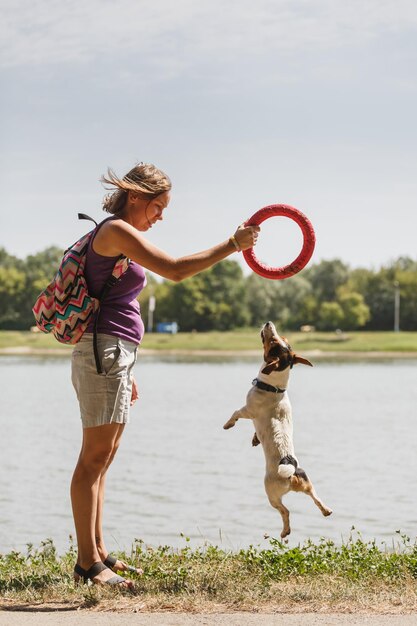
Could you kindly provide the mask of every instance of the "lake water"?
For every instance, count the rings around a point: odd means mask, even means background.
[[[185,544],[181,532],[196,546],[207,542],[234,550],[251,545],[268,546],[264,535],[280,536],[281,516],[268,503],[263,485],[264,458],[261,446],[252,449],[253,424],[243,419],[230,432],[222,429],[223,424],[243,403],[251,381],[258,372],[259,362],[252,358],[210,359],[139,356],[136,369],[141,396],[132,411],[131,423],[126,427],[120,450],[109,472],[105,517],[107,542],[109,549],[129,549],[134,539],[142,539],[148,545],[168,544],[179,548]],[[310,498],[300,494],[290,494],[283,500],[291,511],[292,533],[288,541],[291,546],[310,538],[328,537],[338,542],[348,538],[353,525],[366,539],[375,538],[378,542],[395,540],[397,529],[415,538],[417,526],[416,488],[417,464],[417,360],[377,362],[316,363],[314,368],[296,366],[291,376],[289,392],[293,407],[295,448],[301,465],[314,482],[319,495],[335,513],[324,519]],[[50,537],[61,552],[67,549],[73,529],[69,493],[71,475],[78,456],[81,434],[77,402],[71,385],[69,358],[0,356],[2,389],[0,454],[2,470],[0,474],[0,552],[25,549],[27,542],[37,544]]]

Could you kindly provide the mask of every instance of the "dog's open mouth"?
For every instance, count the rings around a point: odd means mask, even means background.
[[[264,358],[266,365],[262,373],[269,374],[273,371],[282,371],[288,367],[292,368],[295,363],[303,363],[307,365],[312,365],[308,360],[297,356],[291,347],[288,341],[285,337],[279,335],[273,322],[267,321],[261,330],[261,336],[264,348]]]
[[[292,364],[293,352],[287,340],[279,335],[274,324],[269,321],[263,327],[261,331],[261,336],[264,348],[264,360],[269,365],[276,364],[274,369],[281,371]]]

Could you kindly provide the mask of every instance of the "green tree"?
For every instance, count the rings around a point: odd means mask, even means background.
[[[177,284],[166,281],[158,281],[148,273],[148,286],[139,298],[143,317],[147,326],[149,298],[153,294],[157,300],[154,321],[177,321],[182,330],[232,329],[249,324],[259,326],[269,319],[277,323],[282,330],[299,328],[303,324],[315,325],[319,328],[331,330],[340,327],[347,329],[364,328],[375,330],[392,330],[394,323],[395,284],[399,284],[401,300],[400,326],[402,330],[417,330],[417,261],[408,257],[401,257],[377,271],[361,268],[352,271],[340,260],[321,261],[289,280],[279,281],[267,280],[253,273],[245,279],[240,265],[234,261],[227,260],[192,278]],[[63,252],[60,248],[52,246],[23,260],[9,254],[4,248],[0,248],[0,328],[26,329],[33,325],[32,307],[37,296],[53,278],[59,266]]]
[[[250,317],[249,322],[252,326],[260,326],[268,320],[275,321],[275,313],[276,309],[275,305],[277,292],[279,291],[279,281],[268,280],[252,272],[246,280],[246,293],[249,313]]]
[[[24,263],[24,270],[26,278],[26,282],[24,291],[21,295],[20,302],[20,323],[22,328],[29,328],[34,324],[34,320],[32,312],[32,308],[35,301],[40,292],[52,281],[59,267],[63,254],[63,250],[55,246],[52,246],[36,254],[28,256]]]
[[[308,280],[302,276],[297,275],[288,280],[276,281],[279,283],[278,288],[275,292],[275,296],[272,305],[273,308],[272,319],[277,321],[282,329],[298,329],[301,325],[313,323],[311,313],[316,307],[315,303],[312,298],[312,287]]]
[[[5,249],[6,248],[0,247],[0,267],[7,268],[14,268],[19,270],[23,270],[24,265],[24,261],[14,256],[9,254]]]
[[[203,286],[203,292],[205,297],[211,305],[208,309],[209,314],[207,319],[208,329],[228,330],[244,326],[249,323],[250,316],[247,301],[246,283],[241,266],[235,261],[229,260],[225,260],[200,274]]]
[[[317,323],[317,327],[321,330],[327,331],[331,330],[335,330],[340,327],[344,319],[344,313],[339,303],[334,301],[332,302],[324,302],[320,305]]]
[[[305,279],[309,281],[311,285],[316,298],[321,303],[326,301],[330,302],[336,299],[337,289],[348,281],[349,273],[349,267],[337,258],[333,260],[323,261],[314,265],[304,271],[303,275]]]
[[[417,269],[406,271],[397,271],[396,276],[400,291],[400,330],[417,331]]]
[[[391,265],[395,272],[406,272],[417,273],[417,261],[412,259],[409,257],[400,257]]]
[[[26,289],[25,266],[25,262],[10,254],[3,248],[0,248],[0,329],[7,329],[22,328],[21,313],[21,301]]]
[[[250,321],[252,325],[260,326],[270,319],[279,325],[281,329],[298,329],[301,325],[314,323],[317,311],[317,302],[313,294],[311,284],[304,276],[295,276],[288,280],[269,280],[253,274],[248,277],[247,282],[248,305],[250,312]]]
[[[148,326],[149,300],[151,296],[155,297],[155,301],[157,298],[159,284],[157,280],[153,274],[146,272],[147,285],[141,293],[138,298],[140,306],[141,316],[144,322],[145,328],[149,327]]]
[[[245,283],[242,270],[239,264],[234,261],[226,260],[201,273],[179,283],[174,284],[164,281],[158,289],[155,317],[155,321],[177,321],[181,330],[185,331],[196,330],[202,331],[215,329],[226,330],[247,325],[250,320]]]
[[[20,317],[20,299],[25,287],[25,273],[14,267],[5,267],[0,265],[0,328],[5,329],[10,328],[14,328]]]
[[[25,272],[27,276],[28,284],[32,285],[36,289],[42,290],[44,288],[52,281],[59,267],[64,251],[56,246],[51,246],[40,252],[33,255],[29,255],[26,259],[25,264]]]
[[[186,331],[195,330],[203,330],[205,318],[212,303],[206,301],[200,276],[195,276],[178,283],[171,283],[164,281],[158,288],[156,294],[156,300],[155,323],[176,321],[178,323],[180,330]]]
[[[363,295],[357,292],[352,292],[343,287],[341,287],[338,292],[338,302],[343,312],[343,328],[347,330],[354,330],[363,327],[370,318],[370,308],[365,304]]]
[[[363,295],[365,302],[370,310],[370,320],[366,327],[372,330],[392,330],[394,323],[395,276],[390,272],[383,268],[377,273],[370,273]]]

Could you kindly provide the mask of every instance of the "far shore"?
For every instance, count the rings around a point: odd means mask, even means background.
[[[311,359],[322,360],[409,359],[417,358],[417,332],[403,331],[399,332],[387,331],[315,332],[290,332],[286,335],[291,345],[296,352]],[[145,333],[140,349],[140,356],[161,356],[211,358],[262,358],[262,346],[259,328],[245,328],[232,331],[180,332],[175,334],[153,333]],[[53,335],[30,331],[9,331],[1,330],[0,335],[0,355],[51,356],[69,356],[72,351],[72,346],[58,343]]]
[[[366,360],[370,359],[375,360],[398,359],[417,359],[417,351],[411,351],[407,352],[399,351],[325,351],[317,349],[315,350],[303,350],[303,356],[314,359],[323,360]],[[186,356],[234,358],[239,357],[251,357],[255,358],[260,357],[260,350],[212,350],[208,349],[204,350],[200,349],[151,349],[141,348],[139,354],[143,356]],[[72,351],[71,347],[43,348],[35,348],[27,346],[14,346],[16,347],[0,348],[0,355],[21,356],[63,356],[67,357],[71,356]]]

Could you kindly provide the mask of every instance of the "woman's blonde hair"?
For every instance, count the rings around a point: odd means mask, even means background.
[[[169,191],[172,185],[168,176],[154,165],[145,163],[139,163],[133,168],[121,179],[109,168],[107,172],[107,176],[102,176],[101,183],[110,185],[113,190],[110,194],[106,195],[103,201],[103,210],[113,214],[119,213],[125,206],[128,191],[138,192],[144,194],[153,198],[164,192]]]

